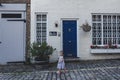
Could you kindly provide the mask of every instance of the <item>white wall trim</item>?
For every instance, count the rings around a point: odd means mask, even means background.
[[[80,18],[61,18],[62,22],[64,20],[76,20],[76,21]]]

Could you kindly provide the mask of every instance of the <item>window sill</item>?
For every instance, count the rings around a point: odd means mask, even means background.
[[[120,49],[116,48],[118,49],[91,49],[90,52],[94,54],[96,53],[97,54],[102,53],[100,54],[109,53],[114,54],[119,53],[120,55]]]

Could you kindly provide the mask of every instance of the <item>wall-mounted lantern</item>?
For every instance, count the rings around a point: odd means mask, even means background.
[[[57,26],[58,28],[58,22],[57,21],[54,23],[56,28]]]

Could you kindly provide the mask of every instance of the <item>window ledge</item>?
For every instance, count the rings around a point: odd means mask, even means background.
[[[114,54],[119,53],[120,55],[120,49],[91,49],[90,52],[94,54],[95,53],[97,54],[102,53],[100,54],[109,53]]]

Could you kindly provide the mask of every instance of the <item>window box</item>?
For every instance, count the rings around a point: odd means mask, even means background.
[[[116,53],[120,53],[120,49],[119,48],[115,49],[111,49],[110,48],[106,49],[91,49],[90,52],[93,53],[99,54],[99,53],[103,54],[106,53],[110,53],[115,54]]]
[[[115,49],[120,48],[116,45],[91,45],[91,47],[90,45],[91,49]]]
[[[91,45],[91,47],[90,45],[91,49],[106,49],[110,47],[107,45],[103,46],[101,45],[97,46],[99,45]]]
[[[90,52],[93,53],[120,53],[120,46],[114,45],[92,45],[90,46],[91,48]]]

